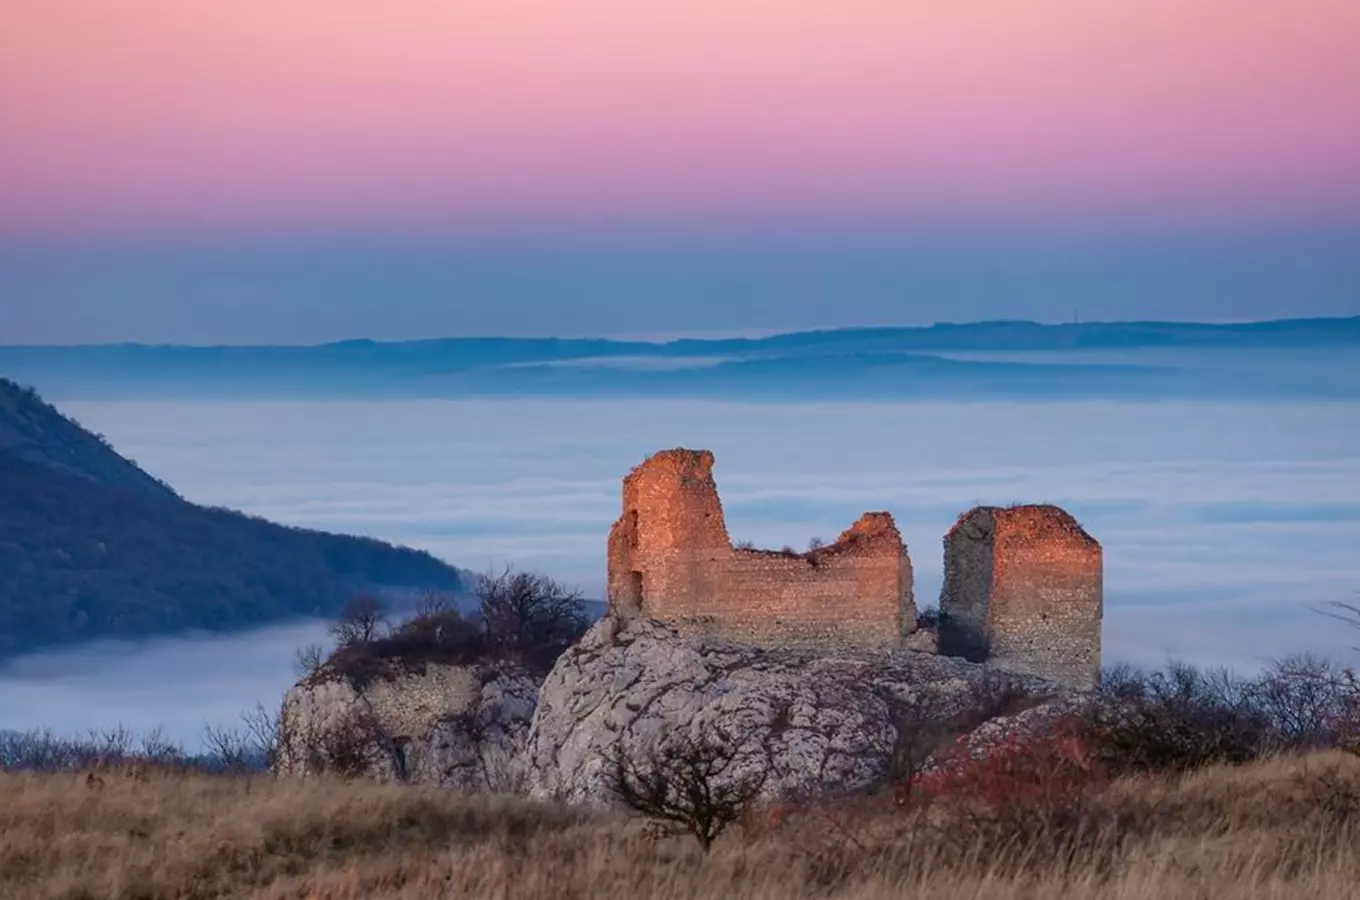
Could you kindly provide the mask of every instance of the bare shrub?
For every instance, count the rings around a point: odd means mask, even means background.
[[[340,646],[311,677],[314,681],[336,676],[344,678],[355,691],[362,694],[374,680],[388,676],[395,671],[422,672],[427,664],[464,665],[501,658],[506,655],[489,644],[482,625],[462,616],[457,610],[450,609],[416,616],[388,630],[386,634],[373,640]]]
[[[479,789],[490,793],[513,794],[527,793],[529,788],[529,770],[509,747],[499,723],[489,720],[475,704],[474,706],[446,720],[446,725],[463,737],[473,749],[475,756],[474,768],[480,780]]]
[[[331,627],[331,632],[334,636],[339,647],[370,643],[381,637],[386,621],[386,608],[384,603],[374,596],[365,594],[357,596],[348,601],[337,620]]]
[[[1269,717],[1255,704],[1251,685],[1225,671],[1204,672],[1183,663],[1173,663],[1163,672],[1146,673],[1126,668],[1110,670],[1102,676],[1101,700],[1090,705],[1084,717],[1084,731],[1101,763],[1116,773],[1147,771],[1184,771],[1218,763],[1240,764],[1261,757],[1271,745],[1272,729]]]
[[[49,730],[20,733],[0,731],[0,771],[24,771],[42,773],[79,771],[88,769],[133,766],[179,771],[202,767],[199,762],[186,756],[182,747],[166,739],[159,729],[138,736],[129,729],[121,726],[104,730],[92,729],[79,736],[59,736]]]
[[[1341,707],[1335,720],[1338,747],[1352,754],[1360,755],[1360,678],[1353,669],[1349,667],[1343,670],[1343,694]],[[1319,612],[1360,631],[1360,605],[1339,601],[1332,601]]]
[[[1360,605],[1341,601],[1332,601],[1319,608],[1314,608],[1317,612],[1343,623],[1356,630],[1360,630]],[[1355,650],[1360,651],[1358,646]]]
[[[1279,751],[1300,751],[1337,746],[1347,718],[1347,710],[1355,693],[1355,686],[1348,671],[1335,662],[1309,654],[1300,654],[1277,662],[1246,686],[1247,700],[1270,722],[1272,749]]]
[[[581,593],[541,574],[519,571],[508,567],[500,573],[483,575],[476,589],[489,648],[500,654],[515,657],[535,668],[546,669],[587,629],[588,621]]]
[[[484,653],[487,646],[483,628],[480,624],[465,617],[457,610],[450,607],[438,608],[427,608],[395,628],[377,649],[396,655],[409,655],[423,646],[434,650],[463,651],[474,656]]]
[[[352,706],[337,720],[329,723],[303,739],[303,751],[306,755],[308,770],[315,774],[327,774],[343,778],[358,778],[369,774],[373,761],[373,754],[382,744],[380,730],[371,714],[357,706]]]
[[[731,825],[739,820],[760,794],[767,778],[768,766],[757,765],[744,775],[732,771],[745,758],[735,729],[712,724],[700,737],[685,735],[663,739],[646,751],[629,751],[619,743],[608,756],[608,787],[612,794],[628,808],[646,817],[662,832],[691,834],[706,854],[710,851],[715,840]]]
[[[44,772],[57,771],[70,767],[72,754],[70,742],[60,738],[49,730],[24,732],[0,731],[0,770],[13,772],[22,771]]]
[[[213,768],[229,773],[273,771],[278,763],[282,749],[280,743],[283,737],[281,711],[271,713],[258,703],[255,709],[240,714],[241,725],[235,728],[205,724],[202,734],[202,741],[209,757],[209,763]]]
[[[456,610],[456,605],[447,594],[436,591],[426,591],[421,596],[416,605],[415,612],[415,618],[422,618],[433,617]]]
[[[892,787],[895,799],[900,806],[908,801],[915,781],[937,754],[948,746],[959,733],[951,719],[956,705],[938,689],[921,690],[910,702],[887,696],[895,737],[889,755],[887,770],[887,782]]]
[[[209,755],[224,771],[237,773],[251,771],[259,767],[259,756],[253,752],[252,742],[248,734],[242,730],[206,724],[202,732],[202,742]]]
[[[1334,724],[1336,735],[1336,748],[1360,757],[1360,676],[1351,668],[1347,668],[1342,672],[1343,684],[1341,701]]]
[[[819,536],[814,536],[808,541],[807,550],[809,553],[813,553],[824,548],[826,545],[826,541]]]
[[[1098,700],[1090,705],[1084,717],[1086,732],[1100,758],[1116,772],[1188,770],[1216,763],[1238,764],[1271,754],[1331,748],[1360,748],[1360,681],[1352,670],[1314,655],[1301,654],[1278,661],[1250,679],[1222,671],[1203,671],[1182,663],[1174,663],[1164,672],[1148,673],[1125,667],[1104,672]]]
[[[324,664],[328,655],[324,647],[316,642],[298,649],[295,653],[293,660],[293,672],[299,678],[306,678],[315,674]]]
[[[1044,703],[1048,697],[1031,695],[1012,679],[997,671],[989,670],[970,682],[962,696],[935,688],[922,688],[909,701],[880,691],[880,697],[888,704],[896,737],[889,757],[888,780],[898,805],[906,805],[912,797],[913,786],[920,775],[937,764],[940,756],[951,750],[957,740],[998,717],[1013,715]]]

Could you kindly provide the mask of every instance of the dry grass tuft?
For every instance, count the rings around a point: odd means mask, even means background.
[[[1360,878],[1360,760],[1335,753],[1186,774],[1121,780],[1059,816],[1027,822],[1021,817],[942,814],[939,809],[901,811],[888,799],[867,798],[770,814],[732,832],[706,856],[692,839],[651,839],[637,821],[512,798],[462,796],[427,788],[369,783],[156,773],[0,775],[0,896],[38,900],[231,897],[355,900],[362,898],[703,898],[878,900],[907,897],[923,900],[1155,900],[1211,898],[1339,900],[1356,896]]]

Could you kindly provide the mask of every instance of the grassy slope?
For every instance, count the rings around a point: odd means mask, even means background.
[[[1208,769],[1180,780],[1149,778],[1118,783],[1094,803],[1080,824],[1089,830],[1077,845],[1058,846],[1023,821],[1009,833],[943,843],[938,832],[884,806],[807,817],[773,833],[733,831],[704,859],[690,839],[651,840],[633,820],[507,798],[461,796],[437,789],[374,784],[199,776],[109,774],[94,788],[77,775],[0,775],[0,896],[50,900],[195,897],[348,898],[693,898],[892,900],[1022,900],[1176,900],[1187,897],[1350,899],[1360,881],[1360,759],[1326,755],[1266,762],[1239,769]]]

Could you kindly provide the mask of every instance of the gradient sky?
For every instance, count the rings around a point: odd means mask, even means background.
[[[1216,233],[1341,228],[1360,222],[1360,5],[1356,0],[850,0],[688,0],[682,4],[599,0],[415,0],[350,3],[322,0],[6,0],[0,4],[0,246],[115,241],[161,252],[175,242],[253,241],[367,235],[400,241],[433,236],[775,233],[936,233],[1208,229]],[[125,291],[34,274],[41,265],[17,250],[0,260],[0,302],[12,308],[2,340],[53,339],[16,305],[55,304],[45,315],[75,315],[83,303],[129,303],[156,290],[144,275]],[[870,318],[942,319],[947,309],[877,310]],[[212,340],[206,326],[170,332],[172,339]],[[1221,302],[1186,315],[1242,317]],[[1339,304],[1334,292],[1301,305],[1321,312]],[[782,325],[755,313],[731,326]],[[525,329],[519,312],[491,330]],[[578,332],[606,327],[602,316],[586,316]],[[685,328],[685,322],[629,323],[629,327]],[[483,327],[455,315],[443,327]]]

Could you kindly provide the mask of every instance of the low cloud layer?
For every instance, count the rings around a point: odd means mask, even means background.
[[[1360,410],[1342,404],[1062,403],[1006,404],[965,403],[756,405],[683,402],[407,402],[403,403],[153,404],[69,404],[68,411],[196,502],[228,505],[291,524],[368,534],[428,549],[458,565],[475,569],[511,562],[548,571],[598,596],[603,592],[605,535],[618,510],[621,477],[653,450],[675,446],[706,447],[717,454],[716,474],[733,539],[802,548],[813,535],[830,540],[864,510],[887,509],[898,519],[916,566],[918,605],[933,604],[941,579],[943,532],[974,503],[1053,502],[1068,507],[1106,548],[1106,659],[1157,665],[1172,657],[1247,668],[1300,649],[1342,654],[1360,639],[1309,608],[1332,601],[1360,599],[1354,549],[1360,538]],[[79,728],[94,724],[165,725],[175,737],[189,741],[206,721],[225,722],[256,702],[275,703],[291,679],[291,652],[322,634],[319,623],[285,625],[243,638],[187,638],[87,648],[18,660],[0,671],[0,727]]]

